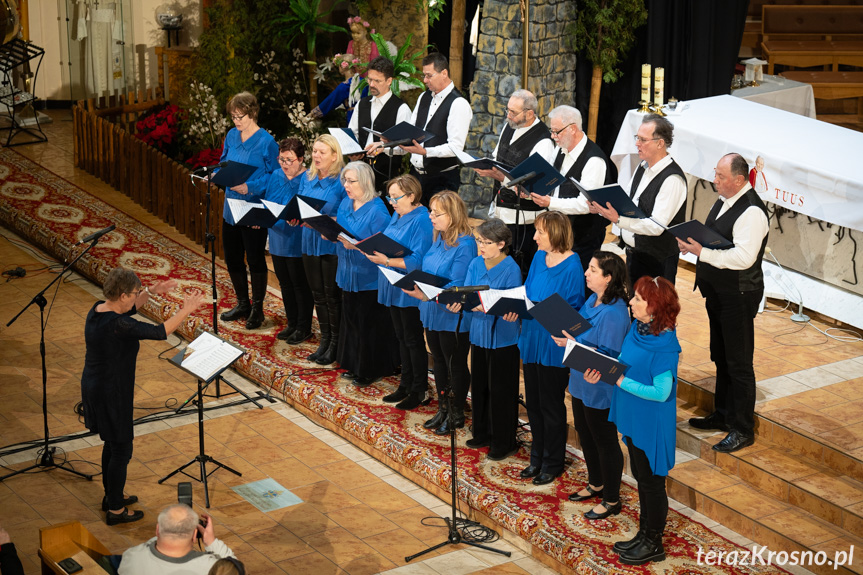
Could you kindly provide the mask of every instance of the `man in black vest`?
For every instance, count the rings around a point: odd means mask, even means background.
[[[435,135],[420,144],[414,141],[412,145],[401,146],[402,150],[411,154],[411,174],[418,178],[423,188],[422,203],[427,206],[430,198],[439,191],[446,190],[458,191],[460,184],[460,169],[454,150],[463,150],[473,114],[469,103],[455,87],[448,74],[448,61],[442,54],[432,53],[422,59],[423,80],[428,89],[419,98],[412,114],[411,123]]]
[[[580,182],[585,189],[594,189],[613,182],[615,173],[603,151],[583,133],[582,113],[576,108],[564,105],[555,108],[548,113],[552,137],[558,144],[548,159],[559,172]],[[607,220],[598,214],[591,214],[589,203],[568,179],[549,196],[531,194],[531,198],[538,206],[561,212],[568,215],[572,225],[574,239],[573,250],[578,254],[582,264],[582,268],[586,270],[595,251],[601,248],[604,241],[608,224]]]
[[[698,256],[696,268],[696,285],[704,296],[710,327],[710,354],[716,366],[716,383],[713,413],[704,418],[691,418],[688,423],[695,428],[728,431],[728,435],[712,448],[718,452],[729,453],[754,444],[754,414],[756,383],[753,365],[754,345],[754,319],[764,292],[762,260],[767,241],[768,220],[766,207],[748,182],[749,165],[739,154],[733,153],[722,157],[715,169],[714,185],[720,197],[711,210],[704,224],[734,244],[732,248],[721,250],[709,249],[690,238],[677,240],[681,252]]]
[[[642,276],[661,276],[674,283],[676,276],[679,253],[676,240],[673,235],[662,228],[684,222],[687,191],[686,179],[683,171],[667,152],[673,141],[673,125],[666,118],[653,114],[648,114],[643,118],[635,139],[639,157],[642,161],[636,170],[630,185],[630,197],[648,217],[643,219],[622,217],[609,205],[602,207],[592,202],[591,210],[602,215],[618,226],[622,240],[626,248],[626,261],[632,285]]]
[[[381,153],[380,138],[364,129],[367,128],[382,132],[404,121],[410,121],[411,112],[408,106],[398,97],[391,92],[394,73],[393,63],[387,58],[380,56],[370,62],[367,71],[369,95],[358,102],[349,124],[357,140],[367,152],[367,159],[375,172],[375,189],[386,196],[385,184],[387,180],[400,174],[400,158],[395,158]]]

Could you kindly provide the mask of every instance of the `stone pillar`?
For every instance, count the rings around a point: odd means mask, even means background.
[[[522,67],[522,21],[519,3],[511,0],[485,0],[481,19],[476,71],[471,86],[470,100],[474,115],[465,150],[475,156],[490,156],[495,147],[505,119],[506,106],[511,94],[521,87]],[[545,120],[547,112],[559,104],[575,105],[575,54],[568,44],[565,31],[566,26],[575,16],[575,4],[570,0],[529,0],[529,54],[528,89],[538,96],[540,119]],[[463,169],[460,193],[467,204],[472,216],[485,218],[491,198],[491,180],[476,177],[473,170]]]

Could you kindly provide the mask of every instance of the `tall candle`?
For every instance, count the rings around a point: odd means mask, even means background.
[[[651,68],[651,64],[643,64],[642,69],[641,100],[649,103],[650,99]]]
[[[664,98],[664,68],[658,67],[655,69],[654,88],[654,104],[657,106],[662,106]]]

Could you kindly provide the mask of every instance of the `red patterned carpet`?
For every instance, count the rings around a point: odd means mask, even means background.
[[[573,451],[567,473],[553,484],[537,488],[517,476],[529,459],[524,449],[504,462],[489,462],[477,450],[458,448],[459,499],[578,573],[778,573],[777,567],[712,567],[696,564],[697,550],[731,552],[739,547],[682,514],[671,510],[664,539],[668,560],[642,569],[619,564],[610,544],[637,531],[637,494],[631,485],[623,485],[624,513],[604,521],[588,522],[581,515],[595,503],[570,503],[566,496],[586,483],[586,469]],[[79,238],[114,223],[117,227],[79,262],[78,271],[100,285],[110,269],[119,264],[132,269],[147,283],[170,277],[178,279],[181,289],[165,298],[153,298],[142,312],[153,319],[162,319],[179,307],[184,289],[209,289],[209,261],[176,243],[11,150],[0,150],[0,222],[62,260],[66,258]],[[271,292],[266,301],[267,322],[262,330],[251,332],[238,328],[238,324],[220,324],[220,334],[248,350],[236,367],[247,376],[273,389],[291,403],[317,415],[327,425],[410,478],[449,492],[449,439],[436,437],[420,425],[437,409],[433,405],[407,414],[382,403],[380,398],[394,389],[396,382],[388,379],[362,390],[338,381],[338,371],[323,369],[305,360],[318,342],[292,347],[274,338],[285,322],[280,300]],[[179,332],[188,339],[201,329],[210,329],[211,309],[205,307],[183,325]],[[220,266],[217,271],[220,293],[230,293],[228,273]],[[459,444],[469,437],[466,430],[459,430]],[[222,307],[231,307],[234,302],[223,298]]]

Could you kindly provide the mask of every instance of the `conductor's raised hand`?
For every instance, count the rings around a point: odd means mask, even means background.
[[[193,290],[185,296],[183,304],[183,310],[191,313],[198,309],[203,303],[204,295],[200,290]]]

